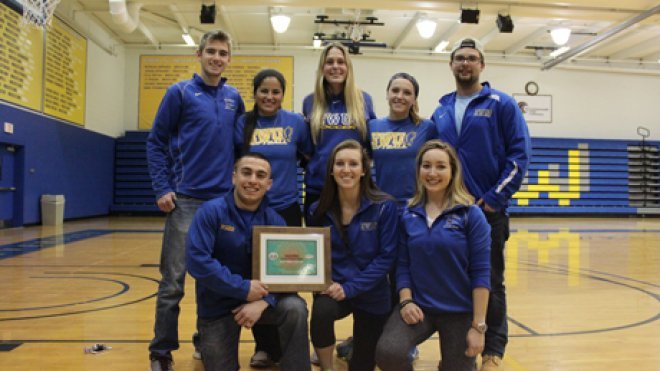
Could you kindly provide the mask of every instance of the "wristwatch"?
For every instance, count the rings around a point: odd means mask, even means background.
[[[472,328],[473,328],[482,334],[485,334],[488,328],[487,324],[484,322],[480,322],[478,323],[472,322]]]

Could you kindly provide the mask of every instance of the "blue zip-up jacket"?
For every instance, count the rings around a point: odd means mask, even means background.
[[[223,196],[204,203],[195,215],[189,229],[186,247],[186,262],[188,271],[196,280],[197,315],[201,318],[214,318],[230,314],[231,310],[242,304],[247,303],[246,298],[249,292],[252,269],[252,230],[254,225],[269,225],[282,226],[286,225],[281,216],[273,209],[267,206],[269,201],[265,197],[254,213],[238,210],[234,200],[234,192],[230,191]],[[272,307],[276,304],[276,297],[270,294],[264,298]],[[240,212],[250,215],[250,222],[246,223]]]
[[[358,210],[347,227],[345,239],[337,228],[338,223],[329,212],[325,214],[320,222],[314,220],[313,215],[318,205],[318,201],[311,205],[306,225],[315,226],[331,226],[332,256],[332,277],[333,281],[341,284],[347,299],[351,301],[353,307],[374,314],[382,314],[389,313],[391,309],[391,295],[387,275],[393,265],[396,256],[398,237],[398,216],[396,203],[392,200],[374,202],[362,197]]]
[[[305,171],[304,181],[308,192],[319,194],[321,192],[325,179],[326,168],[328,159],[335,146],[346,139],[352,139],[356,140],[366,148],[369,147],[368,141],[363,140],[355,125],[348,122],[347,115],[347,110],[343,94],[329,98],[322,128],[318,137],[313,156],[308,162]],[[373,108],[372,99],[369,94],[363,92],[366,122],[376,118]],[[311,117],[313,105],[313,94],[306,96],[303,102],[303,114],[307,123],[309,124]]]
[[[409,117],[402,120],[391,120],[387,117],[369,121],[369,131],[375,171],[375,180],[380,189],[396,198],[401,206],[413,195],[415,188],[415,160],[418,151],[426,141],[437,138],[437,132],[434,124],[429,120],[423,120],[416,126]]]
[[[428,228],[426,211],[423,204],[405,208],[401,221],[401,231],[396,275],[397,289],[408,288],[412,290],[413,299],[420,308],[431,313],[473,313],[472,292],[474,288],[482,287],[490,289],[490,227],[482,211],[475,205],[468,206],[460,205],[444,211]]]
[[[456,91],[440,98],[440,105],[432,116],[441,140],[449,143],[455,148],[461,161],[465,184],[476,200],[483,198],[488,205],[497,210],[506,209],[510,198],[520,187],[528,167],[531,153],[530,139],[527,125],[514,99],[505,93],[491,88],[486,81],[480,93],[466,108],[460,135],[456,131],[454,110],[456,98]]]
[[[262,154],[269,159],[272,170],[273,183],[268,192],[270,206],[278,210],[284,210],[298,201],[297,163],[298,159],[311,156],[313,148],[308,128],[300,114],[280,109],[274,117],[259,117],[254,131],[249,150]],[[235,145],[242,150],[244,139],[245,114],[238,119],[235,134]]]
[[[244,111],[244,105],[237,89],[225,83],[226,79],[222,79],[218,87],[207,86],[201,77],[195,74],[192,79],[179,82],[169,87],[163,97],[147,140],[147,155],[152,184],[157,199],[167,193],[172,191],[196,198],[208,200],[219,196],[231,189],[231,181],[234,157],[233,136],[235,121]]]

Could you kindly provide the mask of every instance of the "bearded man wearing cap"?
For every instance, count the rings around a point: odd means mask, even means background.
[[[504,247],[509,235],[508,203],[513,194],[519,189],[527,169],[531,150],[528,128],[521,112],[512,96],[491,88],[488,82],[480,82],[480,75],[485,67],[483,47],[476,38],[464,38],[456,43],[451,53],[449,66],[455,78],[456,91],[443,96],[431,119],[435,123],[440,139],[452,145],[456,150],[461,161],[465,184],[483,211],[491,227],[491,289],[485,323],[473,323],[474,329],[486,329],[485,344],[482,356],[482,371],[499,370],[508,340],[508,332],[504,275]]]

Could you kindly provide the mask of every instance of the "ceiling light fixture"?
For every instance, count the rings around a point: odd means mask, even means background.
[[[437,24],[435,21],[428,19],[424,18],[417,21],[416,26],[419,34],[422,38],[427,39],[431,38],[436,30]]]
[[[286,32],[289,26],[291,19],[289,16],[282,14],[276,14],[271,16],[270,20],[273,28],[275,32],[279,33],[283,33]]]
[[[449,41],[447,40],[443,40],[435,47],[434,52],[439,53],[443,52],[448,45],[449,45]]]
[[[313,39],[313,48],[318,49],[322,48],[323,38],[326,35],[323,33],[318,32],[314,34]]]
[[[189,33],[183,33],[182,36],[183,39],[188,46],[195,46],[196,44],[195,42]]]
[[[560,46],[566,44],[568,41],[571,35],[571,28],[561,27],[559,28],[555,28],[550,31],[550,34],[552,39],[555,44]]]
[[[550,53],[550,57],[555,58],[562,54],[563,54],[569,50],[570,50],[570,47],[568,46],[563,46],[559,48]]]
[[[496,22],[498,28],[501,34],[502,33],[512,33],[514,28],[514,25],[510,15],[508,15],[498,14]]]

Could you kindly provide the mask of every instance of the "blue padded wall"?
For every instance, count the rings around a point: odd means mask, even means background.
[[[16,185],[20,190],[23,214],[21,224],[40,223],[40,195],[45,194],[63,194],[65,198],[65,219],[87,217],[108,214],[112,201],[114,157],[114,138],[87,130],[80,127],[0,103],[0,125],[5,122],[14,123],[14,134],[0,133],[0,144],[17,146],[21,162],[19,171],[21,178],[16,180]]]

